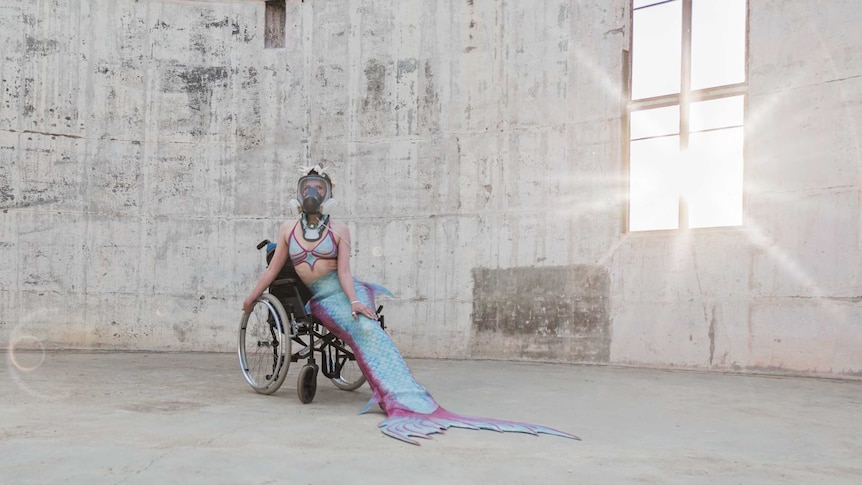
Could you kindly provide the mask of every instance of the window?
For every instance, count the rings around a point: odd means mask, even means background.
[[[286,1],[285,0],[273,0],[265,2],[265,48],[285,48]]]
[[[746,90],[747,0],[633,0],[628,115],[628,155],[629,197],[627,226],[629,231],[641,231],[742,225],[743,129]]]

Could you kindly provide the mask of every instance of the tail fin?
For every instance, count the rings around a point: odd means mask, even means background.
[[[431,434],[441,433],[450,427],[455,427],[475,430],[480,429],[491,430],[501,432],[516,432],[537,435],[541,433],[577,440],[581,440],[577,436],[550,428],[538,425],[485,418],[465,416],[452,413],[440,407],[431,414],[420,414],[402,410],[395,411],[389,418],[381,422],[379,426],[384,434],[411,444],[420,445],[410,437],[429,439]]]
[[[364,414],[368,412],[375,404],[380,404],[382,401],[381,397],[375,388],[372,394],[372,397],[366,405],[358,414]]]

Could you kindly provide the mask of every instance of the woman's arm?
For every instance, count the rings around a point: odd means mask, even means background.
[[[287,244],[289,232],[292,227],[289,222],[284,222],[281,227],[276,242],[276,248],[272,258],[267,268],[263,273],[255,287],[245,300],[243,304],[243,312],[247,314],[251,312],[254,303],[267,287],[270,286],[287,260],[288,249]]]
[[[337,270],[340,285],[351,303],[351,310],[355,319],[358,319],[357,313],[360,313],[371,319],[375,320],[378,318],[374,309],[359,301],[356,292],[350,268],[350,251],[351,243],[349,230],[346,225],[338,223],[336,227],[334,233],[340,236],[338,243]]]

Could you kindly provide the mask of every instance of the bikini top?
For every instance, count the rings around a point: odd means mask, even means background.
[[[289,238],[288,245],[289,256],[293,265],[297,266],[303,262],[309,265],[313,269],[318,259],[327,259],[332,260],[337,259],[338,250],[334,236],[330,229],[311,250],[304,249],[299,243],[295,236],[295,227],[291,233]]]

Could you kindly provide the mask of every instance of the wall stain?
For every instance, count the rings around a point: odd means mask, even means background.
[[[230,20],[226,17],[219,21],[213,21],[204,23],[204,28],[221,28],[230,25]],[[238,25],[234,22],[234,28],[238,30]],[[238,32],[234,32],[235,35]]]
[[[250,66],[245,69],[244,75],[242,78],[242,88],[251,88],[259,84],[259,72],[254,66]]]
[[[564,5],[559,6],[557,22],[558,27],[563,28],[565,27],[567,20],[571,15],[571,5],[568,4]]]
[[[409,59],[399,60],[397,65],[396,78],[400,83],[404,74],[409,73],[415,72],[417,68],[418,64],[417,60],[414,57]]]
[[[178,323],[173,325],[173,330],[178,342],[183,343],[187,343],[189,339],[189,335],[191,330],[191,326],[187,323]]]
[[[196,67],[176,66],[165,71],[163,76],[163,92],[183,92],[187,94],[189,107],[192,114],[190,120],[188,120],[190,132],[195,135],[200,135],[208,132],[212,115],[212,103],[213,93],[216,88],[223,88],[227,87],[228,69],[222,66]]]
[[[501,344],[503,349],[518,349],[519,357],[588,362],[609,362],[611,336],[609,310],[610,278],[605,268],[592,265],[575,265],[562,267],[525,267],[505,269],[478,268],[473,270],[474,287],[472,320],[474,333],[477,337],[471,344],[474,355],[493,357],[511,357],[482,347],[490,338]]]
[[[46,56],[60,51],[60,44],[57,40],[49,39],[43,40],[35,38],[31,36],[27,36],[25,39],[25,50],[27,53],[40,55],[42,56]]]
[[[368,61],[364,72],[367,82],[367,93],[362,105],[364,112],[379,110],[383,110],[385,106],[384,96],[385,86],[386,67],[374,58]]]
[[[422,78],[421,80],[424,84],[424,96],[420,97],[419,101],[418,110],[419,123],[418,130],[423,133],[436,133],[439,129],[439,114],[440,110],[438,93],[435,84],[434,72],[432,67],[431,60],[425,60],[423,67]]]
[[[5,204],[6,202],[10,202],[15,201],[14,188],[9,185],[5,183],[0,186],[0,204]]]

